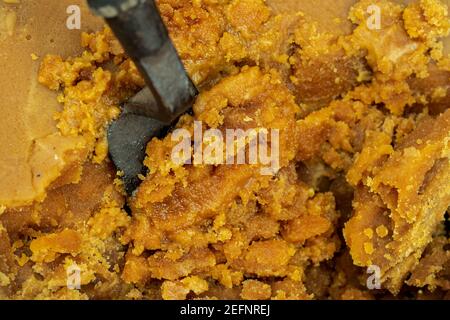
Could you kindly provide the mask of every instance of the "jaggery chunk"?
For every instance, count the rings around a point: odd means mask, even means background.
[[[128,224],[129,218],[122,208],[124,201],[123,197],[113,184],[115,171],[108,165],[95,165],[88,163],[83,168],[80,181],[76,184],[64,184],[49,191],[46,199],[41,203],[36,203],[31,206],[5,210],[0,217],[0,277],[2,290],[8,287],[8,296],[17,299],[49,298],[68,299],[112,298],[124,295],[130,290],[123,282],[117,273],[119,266],[123,261],[125,252],[118,239],[123,230]],[[67,289],[67,269],[75,265],[81,269],[81,284],[85,290],[77,293]],[[95,290],[88,289],[94,281],[98,283]]]
[[[248,298],[254,297],[269,298],[272,294],[279,298],[307,297],[305,291],[299,288],[304,267],[313,261],[317,263],[330,258],[339,245],[333,230],[339,214],[335,211],[334,197],[331,193],[317,194],[298,179],[295,167],[289,164],[298,152],[292,137],[296,135],[297,126],[296,115],[299,110],[291,95],[276,72],[264,73],[258,68],[244,68],[236,75],[223,80],[210,90],[201,93],[194,106],[194,117],[186,116],[180,120],[177,128],[183,127],[192,132],[193,120],[203,120],[206,126],[224,131],[228,128],[243,128],[261,127],[280,130],[280,167],[273,176],[261,174],[260,165],[183,165],[172,163],[170,151],[174,143],[169,136],[161,140],[155,138],[148,146],[146,163],[150,171],[132,201],[133,217],[131,227],[127,231],[123,239],[131,244],[123,275],[126,281],[142,285],[150,278],[167,280],[163,286],[163,298],[184,297],[190,291],[180,283],[186,277],[197,276],[203,279],[214,279],[227,289],[243,285],[242,295]],[[284,278],[288,284],[285,290],[271,291],[266,284],[259,289],[250,282],[245,282],[247,276]],[[300,238],[295,234],[297,229],[302,229]],[[213,285],[205,295],[215,290]]]
[[[389,156],[374,164],[371,174],[357,184],[354,207],[355,214],[346,225],[344,233],[355,263],[362,266],[376,265],[380,267],[386,287],[395,293],[398,291],[409,270],[415,267],[425,248],[429,244],[438,225],[443,221],[445,213],[450,204],[450,192],[449,188],[450,170],[449,144],[450,132],[450,111],[449,110],[435,119],[428,119],[419,124],[413,133],[406,137]],[[372,230],[369,235],[363,231],[367,229]]]

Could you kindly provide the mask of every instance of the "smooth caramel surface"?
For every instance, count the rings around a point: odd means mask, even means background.
[[[5,29],[0,35],[0,109],[2,113],[0,120],[0,150],[0,178],[3,182],[0,188],[0,205],[16,206],[30,203],[35,200],[44,198],[46,189],[70,163],[82,158],[83,141],[76,138],[62,137],[57,129],[54,114],[61,109],[56,99],[56,93],[50,91],[38,83],[37,79],[40,61],[47,53],[56,53],[64,56],[78,54],[81,50],[79,42],[81,30],[67,30],[66,21],[68,15],[65,11],[69,5],[80,4],[82,9],[82,30],[98,29],[101,25],[101,21],[91,15],[82,1],[46,1],[44,5],[41,1],[23,2],[17,5],[0,4],[1,10],[17,17],[14,28],[14,32],[10,35]],[[32,55],[36,55],[37,60],[33,60]]]

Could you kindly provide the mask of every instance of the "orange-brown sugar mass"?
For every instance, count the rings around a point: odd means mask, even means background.
[[[349,10],[349,18],[356,25],[352,31],[337,28],[338,32],[325,32],[305,13],[275,14],[276,2],[248,1],[232,1],[224,8],[218,27],[226,26],[222,39],[216,39],[213,45],[221,74],[230,73],[225,79],[206,83],[211,88],[202,93],[194,106],[194,115],[183,117],[178,126],[192,131],[193,120],[203,120],[208,127],[223,131],[228,128],[274,127],[257,116],[272,108],[281,124],[281,136],[288,134],[288,141],[280,140],[282,167],[275,177],[263,177],[249,166],[175,166],[169,158],[174,144],[169,136],[162,140],[155,139],[148,146],[146,163],[150,173],[132,200],[133,221],[124,238],[131,243],[124,275],[127,282],[143,284],[156,278],[184,288],[183,294],[171,298],[190,297],[193,291],[180,283],[194,274],[210,283],[198,297],[211,297],[210,291],[218,293],[216,286],[242,287],[241,298],[259,298],[262,293],[273,298],[308,298],[330,296],[337,298],[372,298],[372,293],[365,289],[364,269],[351,276],[345,269],[333,274],[327,270],[332,259],[350,250],[352,262],[358,266],[378,265],[381,269],[383,286],[396,295],[413,269],[418,265],[425,248],[443,225],[445,211],[449,205],[448,111],[435,118],[429,116],[427,106],[436,115],[447,107],[436,110],[433,101],[447,101],[448,73],[439,39],[449,33],[447,8],[438,1],[420,1],[407,7],[387,1],[379,2],[384,17],[380,30],[372,30],[366,25],[368,0],[359,2]],[[193,30],[208,23],[208,11],[217,14],[217,4],[205,2],[204,6],[175,5],[162,1],[169,28],[176,28],[175,45],[180,41],[182,57],[186,38],[180,39],[180,29]],[[205,17],[185,25],[170,20],[191,10],[203,10]],[[386,204],[376,211],[370,201],[378,192]],[[378,253],[390,263],[375,259],[361,260],[359,250],[369,257]],[[235,69],[238,61],[259,65],[259,69],[251,68]],[[409,20],[414,9],[424,15],[424,19],[416,22]],[[198,62],[197,67],[211,61],[187,59],[187,69]],[[431,80],[440,89],[430,94],[425,84]],[[295,112],[284,114],[291,104],[282,100],[290,100],[299,106]],[[163,297],[170,298],[171,287],[163,283]],[[241,12],[255,12],[240,19],[235,11],[238,7]],[[313,274],[328,287],[307,280]],[[413,35],[416,30],[429,30],[427,37]],[[220,55],[226,42],[233,54]],[[366,198],[361,198],[362,184],[367,184]],[[410,144],[413,139],[421,140],[419,147]],[[214,73],[203,79],[211,79],[218,71],[207,68]],[[386,245],[393,235],[396,243]],[[260,282],[246,282],[256,276]],[[339,235],[344,229],[345,241]]]
[[[201,92],[190,113],[181,117],[174,128],[194,132],[194,121],[202,121],[204,130],[251,129],[279,130],[280,166],[273,175],[261,175],[261,165],[177,164],[171,157],[174,146],[173,131],[148,143],[145,163],[149,171],[134,196],[125,199],[118,178],[107,157],[106,126],[120,114],[119,105],[145,85],[141,77],[109,29],[82,35],[83,55],[66,58],[53,54],[43,58],[38,81],[60,94],[58,101],[63,105],[55,120],[60,136],[79,140],[84,154],[62,176],[46,186],[46,196],[22,207],[0,206],[0,297],[19,299],[45,298],[58,299],[330,299],[449,298],[449,237],[447,209],[450,205],[450,110],[450,50],[448,0],[378,1],[382,16],[380,29],[372,30],[367,23],[371,1],[241,0],[158,0],[160,11],[186,68]],[[81,290],[69,290],[66,286],[66,270],[75,263],[81,268]],[[368,267],[379,266],[381,290],[371,290],[367,287]],[[125,201],[130,212],[124,210]]]

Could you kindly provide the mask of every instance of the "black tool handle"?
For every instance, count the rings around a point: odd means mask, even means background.
[[[133,60],[143,76],[157,103],[146,106],[148,109],[144,113],[165,123],[170,123],[190,108],[198,92],[195,86],[187,74],[167,31],[154,0],[87,0],[90,6],[94,12],[104,17],[116,36],[119,40],[127,53]]]

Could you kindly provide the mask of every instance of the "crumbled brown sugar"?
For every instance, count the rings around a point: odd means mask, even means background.
[[[43,57],[38,80],[52,90],[59,90],[62,108],[56,115],[58,135],[77,142],[81,152],[59,167],[41,184],[45,194],[19,206],[8,203],[0,218],[0,297],[19,299],[43,298],[68,299],[124,298],[131,299],[355,299],[402,298],[406,291],[418,299],[430,293],[442,298],[448,293],[449,253],[444,221],[450,202],[450,145],[448,45],[449,18],[444,0],[378,1],[383,13],[381,30],[370,30],[366,23],[368,1],[341,0],[335,7],[323,0],[312,6],[309,1],[250,0],[192,1],[159,0],[158,5],[187,70],[201,91],[190,115],[182,116],[176,127],[193,131],[194,120],[203,122],[206,128],[225,129],[261,127],[280,130],[281,167],[275,176],[262,176],[257,165],[179,165],[171,162],[172,135],[149,142],[145,164],[150,170],[134,197],[129,198],[130,216],[123,209],[125,199],[107,157],[106,126],[119,115],[119,105],[145,84],[109,29],[82,35],[83,54],[70,59],[54,54]],[[66,288],[66,270],[75,263],[83,270],[81,291]],[[372,265],[381,267],[383,291],[368,290],[366,268]],[[63,143],[70,155],[74,147]]]

